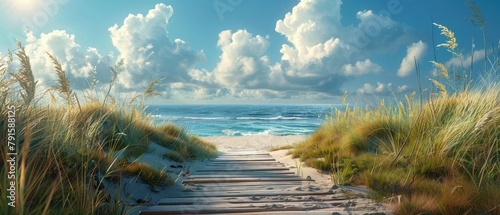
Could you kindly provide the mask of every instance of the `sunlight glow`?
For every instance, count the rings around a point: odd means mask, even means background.
[[[39,0],[11,0],[16,12],[21,13],[27,13],[32,12],[36,9],[39,2]]]

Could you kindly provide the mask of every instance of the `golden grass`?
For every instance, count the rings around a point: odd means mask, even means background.
[[[493,210],[500,204],[500,199],[493,196],[491,190],[500,191],[500,167],[499,163],[500,151],[500,126],[498,100],[500,93],[500,85],[486,89],[463,92],[453,95],[434,98],[421,108],[407,109],[402,114],[399,108],[388,108],[381,105],[375,109],[365,110],[358,108],[349,108],[344,112],[331,117],[324,125],[303,143],[290,152],[295,158],[299,158],[308,165],[331,173],[334,183],[350,183],[367,185],[384,196],[403,195],[404,201],[396,211],[401,214],[417,214],[421,212],[444,214],[482,213]],[[451,195],[449,190],[459,185],[464,195]],[[436,205],[428,206],[431,202]]]
[[[113,82],[101,98],[86,96],[87,102],[80,104],[77,95],[70,89],[70,81],[55,58],[48,53],[48,60],[52,61],[59,79],[55,88],[49,90],[49,96],[55,89],[66,102],[57,105],[55,96],[51,104],[38,103],[40,99],[36,94],[36,85],[29,59],[20,43],[19,48],[15,55],[19,61],[9,60],[0,62],[0,80],[2,88],[0,90],[0,131],[7,131],[8,125],[9,106],[16,106],[16,142],[18,154],[17,194],[16,208],[8,207],[5,201],[0,206],[0,214],[126,214],[128,209],[119,193],[112,195],[103,188],[103,181],[108,180],[112,183],[121,183],[123,174],[131,174],[152,185],[159,186],[167,186],[173,183],[172,176],[164,170],[154,169],[143,163],[129,163],[147,151],[151,142],[161,145],[186,160],[193,159],[202,159],[216,156],[217,151],[215,146],[189,134],[185,130],[168,123],[156,126],[144,111],[144,100],[150,96],[158,95],[153,88],[159,82],[154,82],[146,90],[139,105],[119,104],[109,95]],[[7,161],[7,147],[0,148],[0,178],[1,187],[8,187],[7,173],[9,168]],[[120,63],[112,69],[114,76],[118,75]],[[0,142],[7,143],[7,136],[1,135]],[[7,189],[0,189],[0,195],[7,196]],[[11,68],[19,68],[19,71],[10,71]],[[17,61],[21,65],[11,66]],[[121,156],[114,152],[120,151]]]
[[[165,170],[158,170],[151,167],[146,164],[142,163],[131,163],[125,167],[125,170],[129,173],[136,175],[137,175],[143,180],[149,184],[151,185],[158,186],[163,186],[172,185],[174,182],[172,178],[169,174],[167,174]]]
[[[402,202],[394,208],[396,214],[497,214],[500,209],[500,134],[500,110],[499,105],[500,85],[477,86],[472,90],[469,85],[457,90],[449,77],[447,68],[441,63],[431,62],[442,72],[438,75],[447,83],[431,78],[432,84],[437,88],[439,93],[430,92],[426,104],[418,105],[413,101],[414,94],[406,96],[404,100],[396,102],[394,106],[386,106],[383,99],[377,107],[368,108],[346,105],[343,110],[332,110],[325,123],[304,142],[296,146],[290,153],[295,158],[299,158],[308,165],[331,174],[333,183],[346,184],[350,183],[367,185],[378,193],[373,196],[389,196],[402,195]],[[447,42],[439,45],[445,47],[453,53],[453,57],[461,59],[454,33],[444,26],[436,24],[447,38]],[[494,74],[499,68],[498,66],[484,72]],[[452,91],[446,87],[451,86]]]
[[[283,145],[285,146],[273,147],[268,150],[272,152],[273,151],[285,150],[292,149],[295,147],[291,145]]]

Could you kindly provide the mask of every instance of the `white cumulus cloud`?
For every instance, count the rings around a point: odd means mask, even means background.
[[[124,59],[124,69],[123,73],[119,75],[118,81],[126,89],[132,89],[138,87],[144,87],[151,81],[165,76],[165,83],[188,82],[192,80],[189,74],[197,62],[205,60],[205,55],[200,51],[195,51],[191,49],[188,43],[179,38],[175,39],[171,39],[168,34],[168,22],[173,14],[173,8],[164,4],[158,4],[145,15],[140,14],[127,16],[121,26],[115,25],[109,29],[112,42],[119,52],[118,59]]]
[[[40,87],[50,87],[54,85],[57,78],[54,68],[54,65],[46,53],[48,53],[55,57],[62,66],[62,68],[71,82],[71,86],[75,89],[84,89],[88,88],[88,83],[95,68],[97,70],[97,74],[96,78],[100,81],[104,81],[109,80],[109,72],[106,73],[108,66],[103,57],[96,48],[82,48],[76,41],[75,35],[66,32],[62,30],[55,30],[46,34],[42,34],[38,37],[31,32],[27,32],[26,42],[24,44],[27,55],[29,56],[33,72],[36,79],[39,80]]]
[[[255,88],[260,87],[265,87],[269,74],[269,59],[266,53],[269,43],[268,39],[259,35],[253,37],[250,33],[245,30],[239,30],[233,33],[229,30],[220,33],[219,38],[218,45],[222,52],[219,62],[214,70],[214,74],[216,82],[223,86],[233,88],[238,86],[243,87]]]
[[[246,30],[240,30],[233,32],[227,29],[219,34],[218,46],[222,53],[219,61],[213,71],[203,70],[194,70],[190,72],[191,77],[198,82],[201,88],[196,91],[196,97],[202,98],[217,97],[223,96],[228,94],[237,98],[241,98],[248,97],[253,98],[257,97],[261,98],[280,97],[284,93],[280,91],[289,87],[283,77],[280,64],[271,64],[269,58],[266,54],[270,43],[268,37],[259,35],[254,36]]]
[[[474,54],[468,54],[463,56],[462,60],[461,60],[457,58],[452,58],[443,64],[448,68],[453,68],[457,69],[462,67],[466,68],[470,68],[471,64],[476,63],[480,61],[484,61],[485,55],[484,49],[480,49],[482,50],[477,50],[472,53]],[[482,65],[478,67],[481,69],[484,70],[484,66]]]
[[[394,21],[387,15],[376,13],[370,10],[359,11],[356,15],[358,22],[357,26],[345,25],[341,22],[342,16],[342,0],[301,0],[283,19],[277,21],[275,30],[287,38],[289,44],[283,44],[280,51],[282,55],[280,63],[286,80],[292,83],[303,86],[315,91],[333,94],[339,93],[342,86],[346,81],[368,74],[382,72],[382,67],[371,60],[368,56],[392,47],[397,48],[406,41],[408,37],[407,28],[401,24]]]
[[[410,75],[415,69],[415,60],[416,58],[417,62],[424,56],[427,49],[427,45],[424,42],[420,41],[418,42],[413,44],[407,48],[407,53],[405,57],[403,59],[397,72],[398,77],[405,77]]]
[[[353,65],[354,64],[347,64],[342,67],[342,70],[346,76],[352,76],[356,77],[371,73],[378,73],[382,71],[382,67],[380,65],[372,63],[371,60],[367,59],[366,60],[357,62]]]

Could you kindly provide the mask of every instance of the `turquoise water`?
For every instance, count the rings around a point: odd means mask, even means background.
[[[324,122],[325,116],[331,112],[332,105],[150,105],[146,111],[151,114],[156,123],[167,121],[173,122],[179,126],[185,127],[190,134],[201,136],[236,136],[259,135],[306,135],[311,134]]]

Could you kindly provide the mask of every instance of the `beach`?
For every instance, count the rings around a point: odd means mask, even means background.
[[[243,149],[260,150],[267,151],[272,148],[277,147],[296,144],[304,140],[308,137],[305,135],[292,135],[284,136],[262,135],[250,135],[248,136],[222,136],[200,137],[204,140],[213,143],[217,145],[219,151],[224,151],[238,149]]]

